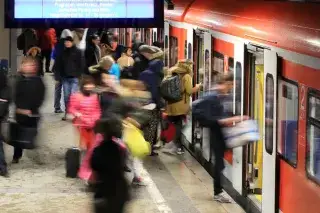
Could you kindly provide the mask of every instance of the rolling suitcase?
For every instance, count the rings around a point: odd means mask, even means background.
[[[80,169],[80,164],[81,152],[79,148],[75,147],[67,150],[66,155],[66,177],[72,178],[76,178],[78,173],[79,167]]]

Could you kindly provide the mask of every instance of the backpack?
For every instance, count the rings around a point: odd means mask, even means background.
[[[181,101],[183,97],[182,86],[182,80],[183,76],[179,74],[173,73],[172,75],[167,77],[161,82],[160,87],[160,93],[163,99],[169,102],[170,103],[175,103]]]
[[[24,50],[25,46],[25,37],[24,33],[22,33],[18,36],[17,41],[17,46],[18,50]]]

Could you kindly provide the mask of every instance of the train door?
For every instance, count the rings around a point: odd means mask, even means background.
[[[168,22],[165,22],[164,25],[164,62],[166,67],[170,66],[169,65],[169,47],[170,49],[169,44],[169,32],[170,26]]]
[[[194,65],[193,72],[194,70],[193,77],[193,86],[194,86],[198,83],[203,81],[203,68],[204,64],[203,49],[203,34],[198,30],[193,30],[193,59]],[[198,123],[194,120],[192,120],[192,134],[193,132],[192,138],[191,149],[192,151],[196,151],[197,153],[201,153],[202,145],[202,129]],[[192,95],[194,96],[192,97],[193,101],[199,98],[199,94],[197,93]]]
[[[248,78],[250,86],[249,94],[250,98],[249,115],[253,118],[258,121],[260,132],[260,140],[255,143],[248,145],[246,154],[247,158],[246,175],[247,189],[248,195],[254,202],[258,207],[261,207],[262,195],[262,182],[263,160],[263,131],[264,93],[264,62],[263,49],[257,48],[253,46],[248,45],[249,52],[248,54],[249,70],[248,75],[249,74]]]
[[[277,56],[275,52],[253,45],[248,45],[249,52],[248,55],[249,68],[248,79],[250,87],[249,96],[250,96],[249,115],[258,121],[260,132],[260,140],[255,143],[248,145],[246,154],[247,158],[246,174],[247,192],[250,199],[260,208],[262,213],[275,213],[275,178],[276,171],[275,167],[276,163],[276,153],[275,148],[276,140],[275,136],[276,132],[276,101],[277,63]]]
[[[203,48],[204,54],[203,61],[204,67],[203,71],[204,71],[203,77],[203,81],[200,81],[200,83],[203,83],[203,91],[205,92],[211,89],[210,88],[211,65],[211,57],[212,41],[212,37],[211,33],[207,32],[203,32]],[[203,128],[202,135],[202,153],[205,160],[209,162],[211,157],[210,146],[210,132],[208,128]]]
[[[262,195],[262,213],[275,213],[276,211],[275,207],[276,185],[276,158],[277,154],[276,149],[276,135],[277,127],[276,129],[277,122],[276,118],[277,107],[277,103],[276,99],[277,95],[277,60],[278,60],[276,52],[270,50],[264,49],[264,61],[265,65],[264,80],[264,111],[263,134],[264,141],[263,146],[263,173],[262,188],[263,186]]]

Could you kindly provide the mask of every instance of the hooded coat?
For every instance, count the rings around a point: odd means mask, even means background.
[[[192,78],[192,63],[191,63],[184,61],[179,61],[175,66],[169,69],[169,75],[174,73],[179,74],[181,78],[182,86],[181,90],[183,94],[182,100],[178,102],[170,104],[167,105],[167,109],[166,110],[168,115],[170,116],[174,116],[185,115],[189,113],[190,109],[190,95],[191,97],[193,91]]]
[[[146,86],[148,90],[151,94],[153,102],[156,104],[158,108],[164,107],[163,106],[163,104],[161,100],[160,87],[163,77],[163,71],[164,65],[162,60],[158,59],[153,59],[155,60],[150,61],[147,69],[140,74],[139,79],[140,80],[145,83]]]

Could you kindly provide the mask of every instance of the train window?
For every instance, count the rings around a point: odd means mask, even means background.
[[[268,154],[269,153],[271,156],[273,152],[273,142],[274,138],[273,135],[274,127],[273,123],[274,113],[274,80],[272,75],[268,74],[267,73],[266,80],[266,94],[265,113],[265,148]]]
[[[190,61],[192,58],[192,47],[191,43],[188,43],[188,57],[187,57]]]
[[[298,86],[289,82],[281,80],[279,81],[278,90],[279,91],[278,98],[278,151],[284,158],[286,160],[292,165],[296,166],[297,162],[297,152],[298,130],[298,108],[299,104],[298,93]]]
[[[169,59],[169,66],[171,67],[175,65],[178,61],[178,39],[176,37],[172,36],[171,35],[169,40],[170,46]]]
[[[169,50],[168,48],[169,46],[168,37],[166,34],[165,39],[165,67],[169,66],[168,65],[168,54]]]
[[[210,69],[210,57],[209,59],[210,55],[208,54],[210,54],[208,49],[206,49],[205,52],[205,66],[204,71],[205,69],[204,78],[204,89],[202,90],[207,91],[210,89],[210,71],[209,73]]]
[[[185,60],[188,56],[187,53],[188,49],[188,45],[186,39],[185,42]]]
[[[234,70],[234,58],[230,57],[228,59],[228,70],[229,72],[233,72]]]
[[[235,88],[235,115],[241,115],[241,103],[242,85],[242,67],[240,62],[236,62],[235,79],[236,77]],[[233,61],[232,62],[233,64]],[[230,68],[230,65],[229,66]]]
[[[224,71],[224,55],[220,53],[213,51],[212,54],[212,65],[211,74],[211,80],[210,85],[214,85],[217,79],[217,75],[220,74],[222,74]]]
[[[308,108],[308,112],[307,145],[307,173],[318,181],[320,181],[320,123],[319,110],[320,98],[319,94],[317,94],[313,93],[309,95],[308,102],[309,107]]]

